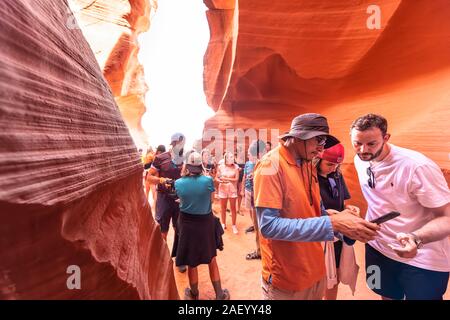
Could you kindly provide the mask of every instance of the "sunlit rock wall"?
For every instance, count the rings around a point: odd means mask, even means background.
[[[440,165],[449,181],[450,159],[450,137],[448,127],[450,116],[450,2],[446,0],[429,1],[425,0],[408,1],[392,0],[367,1],[343,0],[272,1],[268,0],[223,1],[203,0],[209,9],[207,13],[212,35],[205,58],[204,77],[207,102],[218,113],[205,124],[205,129],[247,128],[288,130],[293,117],[304,112],[318,112],[327,116],[333,133],[340,138],[347,149],[345,163],[351,165],[353,158],[349,137],[349,125],[356,117],[371,112],[382,114],[388,119],[392,143],[422,152]],[[354,194],[358,194],[358,202],[362,204],[353,166],[346,167],[345,171]],[[369,5],[377,5],[380,10],[381,24],[376,28],[376,13]]]
[[[144,77],[144,70],[138,59],[139,46],[138,36],[149,29],[151,16],[156,12],[157,5],[156,0],[68,0],[73,13],[73,24],[80,28],[93,51],[104,75],[111,88],[113,95],[134,140],[139,147],[147,145],[147,137],[141,125],[141,119],[146,110],[145,101],[145,95],[148,90]]]
[[[1,128],[0,137],[0,299],[159,299],[178,298],[169,251],[153,218],[142,188],[143,167],[138,152],[113,96],[94,55],[82,32],[71,24],[69,7],[66,1],[22,0],[2,0],[0,4],[0,121]],[[133,88],[131,75],[120,87]],[[134,74],[125,68],[124,77]],[[138,66],[133,72],[140,73]],[[126,89],[128,94],[135,89]]]

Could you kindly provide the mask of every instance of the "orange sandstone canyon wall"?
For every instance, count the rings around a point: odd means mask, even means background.
[[[0,299],[174,299],[178,298],[169,251],[154,220],[142,188],[143,169],[137,149],[115,100],[127,102],[136,99],[146,91],[138,76],[142,70],[134,59],[136,50],[135,33],[120,36],[110,43],[114,50],[97,52],[92,38],[90,47],[79,28],[74,27],[67,1],[21,0],[2,0],[0,4],[0,119],[1,127],[0,142]],[[129,5],[137,10],[123,17],[118,14],[114,21],[118,26],[127,23],[142,32],[145,28],[148,6],[148,1],[130,1]],[[127,1],[108,1],[109,8]],[[96,60],[104,52],[105,60]]]
[[[392,143],[420,151],[438,163],[450,183],[450,137],[449,133],[450,107],[450,2],[446,0],[429,1],[425,0],[406,1],[394,0],[361,1],[349,0],[336,1],[331,0],[278,1],[266,0],[203,0],[208,8],[207,15],[211,32],[211,39],[205,56],[204,87],[209,105],[217,112],[205,125],[205,129],[216,128],[223,130],[227,128],[277,128],[282,132],[287,131],[294,116],[307,112],[319,112],[328,117],[332,133],[339,137],[346,149],[345,173],[359,204],[364,206],[352,163],[353,155],[349,138],[349,126],[356,117],[371,112],[382,114],[388,119]],[[377,5],[380,10],[381,24],[379,29],[372,27],[374,14],[369,5]]]
[[[81,29],[83,34],[93,51],[105,78],[110,86],[114,97],[134,141],[139,146],[145,146],[147,142],[147,137],[141,125],[141,119],[146,110],[145,103],[145,95],[148,90],[144,77],[144,70],[138,59],[139,46],[138,37],[142,32],[148,31],[150,24],[150,16],[156,12],[157,5],[156,0],[68,0],[73,13],[72,19]]]

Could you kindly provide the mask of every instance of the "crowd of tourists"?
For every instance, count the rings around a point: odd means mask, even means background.
[[[228,151],[220,155],[215,155],[213,150],[184,151],[185,136],[179,132],[171,136],[169,151],[161,145],[155,151],[149,150],[143,157],[145,172],[144,184],[147,196],[151,195],[155,210],[155,216],[165,240],[171,223],[175,232],[172,251],[178,271],[188,273],[189,286],[184,293],[185,299],[199,300],[198,265],[207,264],[217,299],[230,299],[230,292],[222,287],[217,259],[217,250],[224,250],[223,234],[228,231],[236,235],[241,232],[237,226],[239,215],[248,214],[251,222],[245,232],[255,234],[255,250],[243,256],[243,260],[261,260],[261,291],[263,299],[337,299],[339,283],[348,284],[354,293],[359,267],[356,262],[353,246],[358,241],[365,244],[365,267],[369,288],[384,299],[442,299],[448,285],[450,266],[450,192],[444,176],[438,165],[422,154],[390,143],[387,120],[382,115],[368,114],[355,119],[350,127],[350,136],[337,138],[331,134],[327,119],[321,114],[307,113],[295,117],[288,132],[279,137],[278,145],[262,140],[250,141],[244,156],[236,151]],[[367,207],[363,212],[353,201],[341,167],[345,159],[349,166],[354,166]],[[369,266],[376,266],[380,273],[375,284],[369,285],[371,274]],[[354,153],[353,160],[344,149],[342,139],[349,139]],[[227,214],[231,214],[231,229],[227,223]],[[345,170],[345,176],[353,174],[354,170]]]

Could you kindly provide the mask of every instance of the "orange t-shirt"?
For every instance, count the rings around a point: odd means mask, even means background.
[[[313,178],[308,181],[308,172],[311,168],[311,162],[303,162],[301,166],[297,165],[295,160],[286,147],[280,145],[264,156],[255,167],[254,180],[254,188],[255,206],[279,209],[281,218],[304,219],[321,216],[320,193],[315,167],[312,172]],[[272,286],[281,289],[299,291],[309,288],[325,277],[325,269],[324,252],[320,242],[296,242],[266,239],[260,236],[262,263],[262,277],[268,282],[271,275]],[[313,204],[310,206],[309,189],[309,183],[312,179],[312,192]]]

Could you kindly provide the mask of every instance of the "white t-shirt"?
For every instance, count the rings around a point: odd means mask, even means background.
[[[362,161],[356,154],[354,161],[363,194],[368,204],[368,209],[366,217],[368,221],[375,219],[391,211],[398,211],[402,215],[380,225],[379,237],[368,243],[374,248],[386,256],[394,260],[424,269],[445,272],[450,272],[450,242],[449,238],[434,242],[425,244],[413,259],[405,259],[398,256],[392,249],[387,246],[388,242],[399,245],[395,235],[401,232],[406,233],[413,232],[420,228],[435,217],[429,208],[435,208],[443,206],[450,202],[450,191],[440,168],[431,160],[419,152],[403,148],[390,144],[391,148],[390,153],[380,162],[372,164],[368,161]],[[366,170],[370,166],[375,176],[375,188],[371,189],[368,184],[369,177]]]

